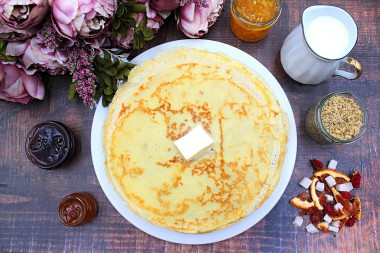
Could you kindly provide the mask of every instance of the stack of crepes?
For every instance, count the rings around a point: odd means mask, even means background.
[[[110,107],[104,128],[103,144],[109,178],[130,209],[143,218],[156,225],[179,232],[188,233],[203,233],[220,229],[240,220],[253,212],[268,198],[278,183],[286,151],[289,127],[287,114],[283,111],[275,97],[259,74],[240,63],[220,54],[186,48],[178,48],[157,54],[155,59],[146,61],[131,71],[128,82],[118,91]],[[199,124],[203,127],[215,141],[215,145],[195,160],[186,161],[173,143]]]

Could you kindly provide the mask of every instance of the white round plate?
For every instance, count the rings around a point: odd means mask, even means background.
[[[277,98],[281,107],[288,115],[290,128],[289,141],[287,145],[288,150],[278,184],[268,199],[257,209],[251,214],[242,220],[222,229],[208,233],[198,234],[186,234],[159,227],[152,224],[138,216],[127,208],[126,204],[116,191],[108,178],[105,166],[104,164],[105,160],[102,143],[102,130],[104,121],[108,113],[108,108],[105,108],[99,103],[94,116],[91,135],[91,150],[93,163],[98,180],[104,192],[111,203],[122,216],[139,229],[155,237],[171,242],[185,244],[201,244],[212,243],[230,238],[243,232],[250,228],[262,219],[276,204],[285,190],[292,174],[296,156],[297,144],[296,126],[292,109],[286,95],[278,82],[272,74],[264,66],[251,56],[244,52],[232,46],[223,43],[207,40],[194,39],[190,40],[181,40],[169,42],[150,49],[135,57],[131,62],[138,64],[143,61],[154,58],[157,52],[174,48],[175,47],[186,47],[215,52],[221,52],[255,70],[266,81]]]

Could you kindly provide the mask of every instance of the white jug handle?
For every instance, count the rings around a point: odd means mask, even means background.
[[[355,68],[356,72],[357,73],[353,73],[337,69],[334,73],[333,76],[340,76],[344,78],[352,80],[355,79],[359,78],[363,71],[361,65],[358,61],[351,57],[347,57],[341,60],[342,63],[346,63],[349,64]]]

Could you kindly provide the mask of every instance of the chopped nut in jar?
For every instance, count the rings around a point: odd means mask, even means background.
[[[348,140],[354,138],[359,132],[362,125],[362,117],[363,113],[360,109],[360,107],[352,98],[348,98],[343,96],[338,95],[330,98],[326,101],[322,109],[322,116],[321,114],[322,123],[328,133],[334,137],[341,140]]]

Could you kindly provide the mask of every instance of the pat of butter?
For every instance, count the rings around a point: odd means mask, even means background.
[[[214,143],[214,141],[200,125],[198,125],[184,136],[174,142],[178,149],[186,160],[189,161],[191,160],[203,152],[209,149]]]

